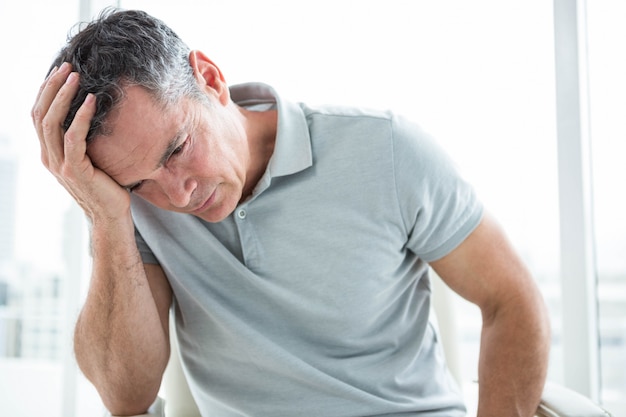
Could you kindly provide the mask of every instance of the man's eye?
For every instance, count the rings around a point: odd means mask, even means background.
[[[183,151],[183,150],[187,144],[189,140],[190,139],[186,139],[181,145],[174,149],[174,150],[171,155],[175,155],[178,154]]]
[[[175,155],[179,153],[183,150],[184,146],[184,142],[183,144],[173,150],[172,155]]]
[[[139,182],[134,184],[125,188],[129,192],[135,192],[139,190],[143,184],[143,180]]]

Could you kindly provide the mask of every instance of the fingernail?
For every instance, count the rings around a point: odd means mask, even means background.
[[[58,66],[54,66],[50,71],[47,78],[48,78],[55,74],[58,70],[59,69]]]
[[[75,72],[71,72],[73,73],[70,73],[66,81],[66,84],[70,84],[76,82],[74,81],[78,78],[78,74]]]
[[[70,64],[67,62],[63,62],[60,68],[59,67],[59,71],[66,71],[68,68],[69,70]]]

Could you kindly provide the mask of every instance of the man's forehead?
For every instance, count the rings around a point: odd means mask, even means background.
[[[117,141],[114,136],[102,136],[94,139],[90,144],[88,148],[88,153],[94,166],[100,169],[120,183],[125,181],[125,177],[131,177],[144,174],[146,167],[155,165],[154,155],[158,155],[157,143],[147,141],[143,143],[138,143],[135,141]]]
[[[162,164],[164,156],[172,147],[174,142],[181,134],[181,128],[184,124],[184,114],[183,110],[176,111],[175,107],[161,105],[143,88],[136,86],[131,86],[125,89],[124,97],[108,118],[106,135],[99,136],[90,142],[88,152],[94,164],[118,181],[132,182],[137,180],[136,175],[144,175]]]

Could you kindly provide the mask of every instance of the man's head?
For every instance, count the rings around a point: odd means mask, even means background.
[[[162,106],[175,103],[185,96],[203,99],[203,94],[196,83],[189,59],[190,49],[172,30],[161,21],[141,11],[118,11],[114,9],[107,9],[94,21],[81,28],[79,32],[70,37],[67,44],[59,53],[53,64],[58,67],[64,62],[69,62],[80,76],[80,89],[73,101],[64,125],[67,130],[88,92],[95,94],[97,101],[97,110],[91,124],[87,140],[106,133],[107,128],[105,122],[109,114],[123,97],[125,88],[136,85],[145,88]]]
[[[233,211],[241,199],[249,195],[264,171],[273,149],[276,129],[276,111],[256,112],[239,107],[231,100],[229,88],[219,68],[200,51],[192,51],[162,22],[140,11],[106,11],[95,21],[87,25],[70,39],[55,61],[57,67],[67,61],[78,75],[79,89],[71,104],[64,128],[77,130],[82,123],[86,131],[85,121],[75,117],[89,92],[95,96],[95,114],[88,126],[86,156],[93,166],[133,193],[162,209],[195,215],[209,221],[220,221]]]

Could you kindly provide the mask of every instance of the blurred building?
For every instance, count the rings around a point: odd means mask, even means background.
[[[15,258],[15,234],[16,212],[15,208],[17,176],[17,157],[8,137],[0,134],[0,356],[15,356],[19,347],[17,341],[18,325],[15,309],[13,305],[13,294],[12,282],[16,282]]]
[[[15,203],[17,195],[17,175],[18,165],[17,156],[12,147],[8,137],[0,135],[0,263],[7,263],[13,261],[15,253],[15,232],[16,216]]]
[[[0,135],[0,357],[14,357],[40,359],[60,359],[62,352],[62,341],[60,337],[63,325],[62,291],[63,279],[61,273],[40,268],[35,265],[20,265],[16,259],[15,247],[16,239],[16,206],[18,174],[18,158],[8,137]]]

